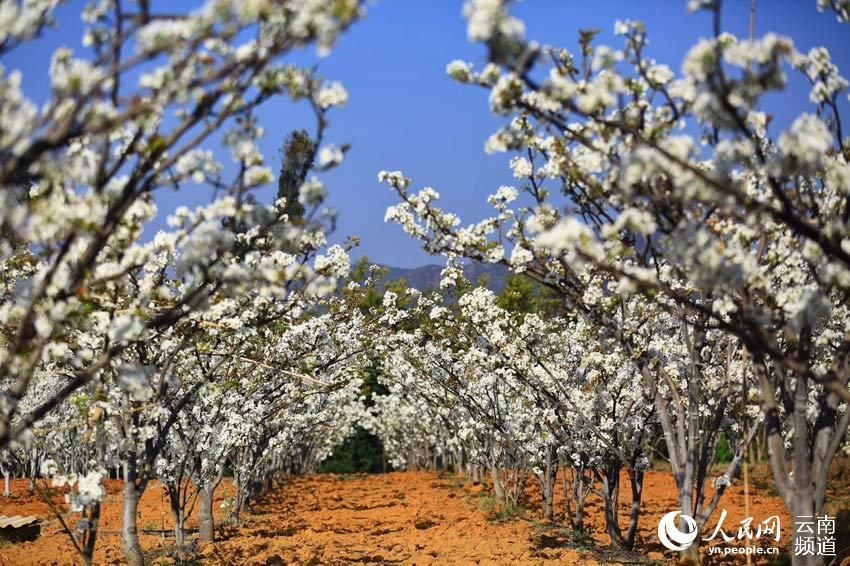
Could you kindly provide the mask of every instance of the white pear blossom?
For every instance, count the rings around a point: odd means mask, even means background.
[[[320,167],[325,168],[329,168],[340,164],[344,159],[344,154],[341,148],[333,145],[329,145],[321,148],[318,154],[318,162]]]
[[[348,101],[348,93],[340,82],[333,82],[323,86],[318,92],[316,96],[317,103],[321,108],[326,109],[334,107],[344,106]]]

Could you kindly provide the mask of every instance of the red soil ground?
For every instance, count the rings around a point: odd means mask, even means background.
[[[76,554],[73,545],[50,509],[38,494],[29,492],[27,480],[13,480],[10,499],[0,497],[0,515],[33,515],[43,519],[41,535],[36,541],[10,544],[0,547],[0,566],[46,565],[68,565],[81,563]],[[173,547],[173,540],[161,533],[173,527],[167,493],[158,483],[152,483],[147,489],[139,506],[139,517],[137,525],[141,532],[140,541],[143,549],[154,554],[161,549],[162,554]],[[107,495],[102,506],[95,560],[95,564],[120,564],[124,562],[121,536],[122,508],[122,482],[115,480],[106,480]],[[79,515],[68,513],[63,494],[49,489],[52,503],[62,511],[67,524],[73,529]],[[221,515],[220,503],[234,491],[228,482],[217,490],[214,511]],[[197,528],[197,506],[188,521],[188,529]],[[47,484],[40,479],[38,486],[45,490]]]
[[[492,498],[485,486],[466,484],[462,478],[422,472],[409,472],[364,476],[310,476],[293,479],[283,488],[269,493],[245,516],[241,528],[225,529],[217,543],[199,549],[202,564],[240,565],[373,563],[378,564],[527,564],[674,563],[677,555],[660,546],[656,533],[659,517],[676,508],[675,490],[669,472],[651,471],[646,479],[636,553],[617,553],[594,549],[592,544],[575,545],[565,529],[541,522],[536,502],[537,490],[530,488],[526,510],[510,520],[499,521],[492,513]],[[13,482],[13,498],[0,500],[0,514],[31,514],[45,519],[41,537],[34,542],[7,544],[0,548],[0,565],[79,564],[69,541],[46,504],[27,491],[25,480]],[[96,554],[96,564],[120,564],[123,560],[120,533],[121,503],[120,482],[109,481]],[[794,526],[779,500],[757,480],[751,490],[749,510],[756,523],[771,515],[780,515],[782,528],[781,547],[786,550]],[[139,527],[146,530],[167,529],[171,526],[167,497],[156,483],[147,490],[140,505]],[[743,488],[737,483],[727,492],[720,505],[728,510],[724,531],[736,534],[738,522],[744,518]],[[166,556],[172,540],[157,534],[143,534],[140,542],[154,565],[172,563]],[[601,500],[590,495],[587,506],[587,519],[594,541],[603,548],[609,542],[604,530]],[[233,493],[229,483],[219,488],[215,508],[221,514],[219,503]],[[623,492],[621,522],[625,525],[629,496]],[[721,563],[714,556],[709,563]],[[189,528],[197,524],[192,517]],[[716,524],[717,515],[709,523]]]

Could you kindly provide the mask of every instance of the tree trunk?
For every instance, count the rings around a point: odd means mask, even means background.
[[[38,451],[36,443],[33,443],[31,454],[30,470],[28,488],[29,492],[31,493],[35,491],[35,478],[38,477],[38,465],[39,461],[38,456]]]
[[[506,496],[505,491],[500,478],[498,469],[495,465],[491,463],[490,470],[493,483],[494,493],[497,499],[504,501]]]
[[[134,482],[125,480],[124,489],[123,522],[122,533],[125,557],[129,566],[144,566],[144,560],[142,550],[139,542],[137,526],[138,505],[140,494]]]
[[[696,566],[700,564],[699,545],[700,536],[698,535],[694,542],[686,549],[682,553],[680,559],[680,564],[691,566]]]
[[[101,512],[101,503],[97,502],[91,509],[89,515],[89,520],[88,531],[84,540],[85,544],[84,548],[83,557],[84,562],[87,566],[93,563],[95,545],[97,538],[98,529]]]
[[[582,469],[575,469],[575,474],[573,484],[573,495],[576,504],[575,515],[575,529],[580,532],[584,530],[583,520],[584,518],[585,492],[583,484],[583,479],[584,475]]]
[[[619,469],[615,467],[602,474],[602,492],[604,504],[604,512],[606,528],[613,546],[623,547],[623,540],[618,521]]]
[[[629,470],[629,474],[632,496],[632,500],[629,525],[627,533],[624,540],[624,546],[629,549],[633,549],[638,526],[642,495],[644,472],[639,470]]]
[[[683,551],[680,557],[680,564],[695,565],[700,564],[699,551],[699,547],[701,539],[700,533],[701,529],[700,525],[697,523],[698,534],[691,545]],[[680,506],[682,514],[693,518],[694,514],[691,488],[693,484],[689,483],[684,486],[680,493]],[[689,532],[689,526],[680,515],[679,522],[679,530],[683,532]]]
[[[241,515],[246,509],[248,505],[248,501],[251,496],[249,487],[248,485],[244,485],[240,482],[236,490],[234,508],[231,514],[231,521],[238,527],[241,523]]]
[[[493,483],[494,493],[499,500],[505,501],[505,491],[499,475],[498,465],[494,443],[491,440],[490,447],[490,457],[489,461],[490,467],[490,471]]]
[[[554,497],[555,485],[557,478],[558,465],[556,459],[553,459],[552,449],[547,449],[546,467],[543,476],[543,488],[544,518],[548,521],[552,521],[554,517],[554,507],[553,503]]]
[[[789,510],[793,517],[806,517],[812,521],[816,521],[816,510],[811,483],[806,481],[808,469],[798,470],[795,466],[793,482],[794,486],[791,496],[791,505]],[[796,566],[809,566],[822,565],[824,561],[823,557],[815,556],[796,555],[792,552],[792,563]],[[801,529],[794,528],[794,542],[792,549],[805,547],[803,540],[813,536],[809,533],[799,532]],[[799,448],[795,445],[795,452]]]
[[[548,521],[552,521],[554,517],[554,508],[553,503],[554,487],[549,479],[550,473],[546,473],[544,477],[543,504],[544,502],[544,518]]]
[[[199,538],[201,543],[214,542],[215,538],[213,509],[214,493],[214,487],[210,484],[205,482],[200,491],[199,528]]]
[[[173,509],[174,521],[175,547],[175,551],[177,559],[182,562],[186,560],[187,557],[185,541],[185,519],[183,510],[178,507],[177,509]]]

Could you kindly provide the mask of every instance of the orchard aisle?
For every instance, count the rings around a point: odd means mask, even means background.
[[[563,547],[570,543],[562,528],[545,529],[531,512],[516,520],[500,522],[489,518],[484,510],[492,500],[481,486],[465,485],[462,478],[425,472],[407,472],[352,476],[314,475],[297,477],[262,497],[244,517],[241,528],[225,528],[218,542],[198,549],[200,564],[238,566],[369,564],[439,565],[445,564],[518,565],[569,564],[648,564],[675,563],[673,553],[663,554],[654,534],[660,518],[676,505],[672,480],[668,472],[650,471],[646,478],[637,553],[619,553],[605,549],[602,503],[597,496],[587,497],[587,522],[598,548],[578,551]],[[42,536],[33,542],[0,546],[0,566],[56,565],[60,566],[80,564],[70,544],[46,505],[26,489],[26,480],[15,480],[12,486],[13,498],[0,501],[0,514],[31,514],[46,520]],[[147,490],[140,504],[141,543],[150,566],[175,564],[169,553],[174,539],[153,534],[150,529],[173,527],[162,488],[158,483]],[[120,482],[109,479],[101,519],[102,536],[98,538],[94,564],[125,564],[119,535],[122,499]],[[750,514],[760,519],[777,514],[787,534],[792,524],[779,499],[765,491],[767,472],[761,470],[751,492]],[[736,482],[726,494],[727,526],[736,525],[744,516],[743,486]],[[233,494],[233,487],[227,479],[218,490],[214,507],[218,526],[225,522],[222,506]],[[539,508],[539,493],[531,487],[529,508]],[[192,532],[197,528],[197,513],[193,513],[186,524]],[[621,505],[622,513],[628,512],[629,496],[625,493]],[[54,492],[54,503],[62,509],[61,494]],[[561,492],[555,495],[559,510],[563,504]],[[837,501],[838,493],[830,493],[830,500]],[[783,537],[783,548],[791,538]]]
[[[255,512],[236,538],[221,542],[205,550],[205,562],[228,564],[342,564],[346,563],[405,564],[468,564],[545,563],[542,559],[532,557],[531,525],[523,520],[500,523],[489,521],[479,509],[477,500],[469,497],[456,478],[442,478],[426,472],[406,472],[381,475],[345,477],[324,475],[297,478],[282,490],[271,493],[255,507]],[[562,560],[573,562],[579,557],[570,551],[558,551]]]

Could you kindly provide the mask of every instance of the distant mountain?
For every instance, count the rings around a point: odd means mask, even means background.
[[[440,277],[443,266],[435,265],[426,265],[421,267],[411,268],[402,268],[387,266],[382,266],[389,269],[388,281],[396,281],[404,278],[409,286],[420,290],[439,289]],[[498,294],[505,286],[507,277],[510,273],[509,269],[503,265],[471,263],[464,266],[464,274],[474,285],[483,277],[487,278],[487,288]]]

